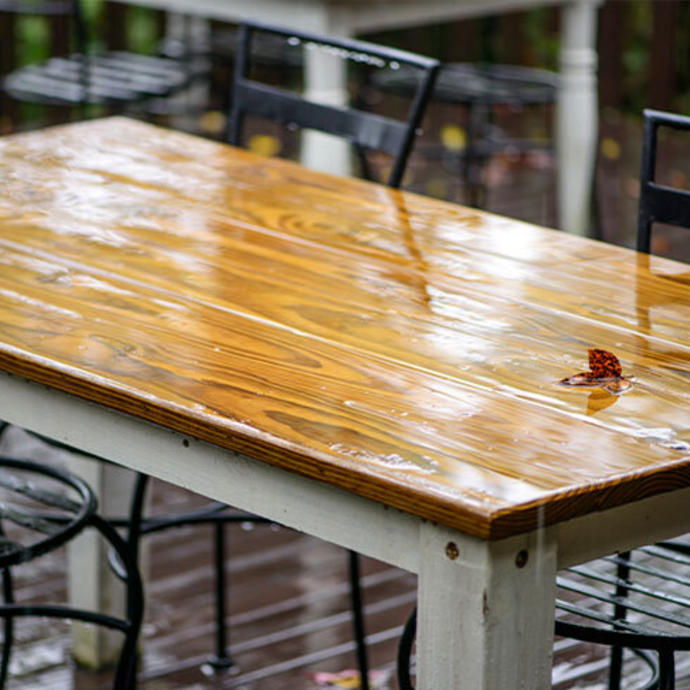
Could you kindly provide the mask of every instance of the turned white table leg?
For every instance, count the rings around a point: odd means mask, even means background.
[[[599,0],[576,0],[564,5],[562,12],[562,23],[560,61],[561,86],[558,104],[557,123],[558,177],[558,201],[560,216],[560,228],[579,235],[589,235],[590,226],[592,185],[595,166],[598,131],[598,112],[596,84],[597,57],[596,48],[596,17]]]
[[[305,98],[329,105],[346,106],[348,102],[346,60],[318,47],[304,46],[304,70]],[[306,131],[302,133],[301,163],[307,167],[325,172],[348,176],[351,170],[350,157],[350,146],[347,141],[321,132]],[[332,17],[327,7],[312,18],[313,25],[308,28],[322,35],[344,37],[349,36],[349,27],[338,20],[337,12]]]

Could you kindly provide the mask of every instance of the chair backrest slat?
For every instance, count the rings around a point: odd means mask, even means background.
[[[245,115],[249,114],[261,116],[282,124],[293,124],[303,128],[314,129],[341,137],[362,148],[382,151],[392,156],[394,161],[387,184],[394,187],[399,187],[407,160],[439,67],[438,61],[411,53],[359,41],[325,37],[255,22],[244,22],[241,26],[234,78],[227,140],[230,144],[240,145]],[[420,70],[420,80],[406,119],[400,120],[352,108],[319,103],[306,99],[297,93],[250,79],[252,60],[251,48],[254,34],[259,32],[277,35],[298,46],[320,47],[340,57],[379,67],[396,63],[410,65]]]
[[[647,208],[652,219],[658,222],[682,226],[690,225],[690,191],[675,189],[661,185],[652,182],[648,184],[648,195]]]
[[[273,86],[242,80],[236,84],[234,94],[242,102],[242,111],[269,119],[282,124],[294,124],[300,127],[324,131],[347,139],[353,143],[369,148],[381,150],[396,156],[404,142],[407,128],[405,123],[389,118],[348,108],[343,108],[306,101],[298,94]]]
[[[646,109],[643,114],[644,122],[640,182],[640,196],[638,218],[637,250],[649,253],[651,245],[651,235],[652,223],[659,222],[690,228],[690,191],[658,184],[655,180],[658,128],[663,127],[678,130],[690,130],[690,117]]]

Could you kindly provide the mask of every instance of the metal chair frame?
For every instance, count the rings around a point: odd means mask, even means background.
[[[0,14],[56,16],[62,15],[72,18],[76,50],[65,57],[56,57],[17,68],[3,78],[3,90],[14,100],[52,106],[86,106],[90,104],[99,104],[112,107],[170,97],[187,87],[203,70],[194,63],[174,59],[120,51],[90,51],[88,30],[81,6],[81,0],[0,0]]]
[[[611,647],[608,690],[619,690],[622,678],[623,649],[630,649],[650,667],[651,675],[640,690],[675,690],[675,651],[690,651],[690,541],[671,540],[607,557],[591,563],[570,568],[557,575],[557,587],[581,598],[579,602],[558,598],[555,607],[563,615],[555,620],[555,633],[560,636]],[[690,228],[690,192],[661,185],[655,181],[657,138],[660,126],[690,132],[690,117],[646,109],[643,114],[644,121],[637,245],[637,251],[650,253],[652,222],[661,222]],[[398,649],[398,678],[401,690],[411,690],[410,665],[416,626],[416,608],[405,625]],[[687,588],[684,596],[635,581],[636,577],[655,577],[669,588]],[[595,563],[608,563],[615,566],[615,575],[599,572]],[[659,559],[661,565],[653,566],[639,561],[645,557]],[[687,572],[687,576],[671,571],[667,564],[673,564]],[[664,624],[674,626],[673,630],[663,629]]]
[[[133,690],[136,686],[136,645],[142,621],[144,601],[141,581],[136,562],[126,544],[111,524],[97,514],[97,500],[90,487],[77,476],[59,469],[27,460],[0,456],[0,468],[10,472],[0,472],[0,486],[4,489],[28,498],[52,511],[59,510],[63,513],[47,512],[2,506],[0,518],[37,532],[41,537],[28,547],[6,538],[1,527],[0,567],[4,600],[0,605],[0,616],[4,621],[4,635],[0,671],[0,688],[4,687],[8,676],[11,652],[14,639],[14,619],[18,617],[43,617],[75,620],[102,626],[122,632],[125,637],[115,672],[113,687],[117,690]],[[126,612],[123,618],[60,604],[39,604],[23,605],[15,601],[11,567],[26,563],[62,546],[88,528],[95,528],[113,548],[122,567],[122,578],[126,587]],[[55,491],[43,489],[13,473],[18,470],[49,478],[74,491],[78,499],[69,498]]]
[[[358,147],[383,151],[391,155],[395,160],[386,185],[399,188],[411,149],[439,68],[439,61],[411,53],[362,41],[332,38],[256,22],[245,22],[240,25],[239,45],[234,74],[227,141],[234,145],[240,145],[245,114],[258,115],[280,123],[322,131],[348,140]],[[276,35],[291,41],[336,51],[346,59],[362,61],[373,60],[386,64],[406,65],[419,71],[421,79],[414,93],[408,116],[404,121],[349,107],[341,107],[312,102],[303,98],[300,94],[253,80],[249,77],[253,63],[252,48],[254,37],[259,33]]]
[[[638,218],[637,251],[650,253],[652,224],[658,222],[690,228],[690,191],[670,187],[658,184],[655,180],[655,174],[658,130],[662,127],[678,130],[690,131],[690,117],[647,109],[643,113],[643,142],[640,179],[640,194]]]
[[[173,528],[195,525],[213,525],[214,565],[215,627],[214,650],[207,660],[208,665],[216,671],[226,671],[237,667],[229,652],[226,617],[227,605],[224,561],[226,552],[225,525],[243,523],[271,524],[266,518],[243,512],[231,510],[225,503],[212,501],[197,509],[182,513],[144,516],[145,501],[150,479],[148,475],[137,471],[127,516],[107,516],[109,526],[125,529],[124,541],[131,560],[138,566],[139,560],[141,539],[147,535]],[[75,452],[99,462],[108,462],[102,458],[74,448],[68,445],[33,432],[27,432],[53,448],[69,452]],[[110,553],[110,566],[120,579],[126,579],[126,568],[118,552]],[[0,422],[0,434],[8,424]]]
[[[494,123],[494,110],[495,106],[524,107],[546,107],[555,103],[559,84],[558,75],[547,70],[513,65],[456,62],[442,64],[431,97],[432,101],[459,106],[467,110],[466,145],[461,151],[449,151],[442,145],[428,144],[424,151],[427,156],[441,158],[448,169],[460,174],[465,186],[468,205],[480,208],[485,205],[486,187],[481,175],[481,169],[493,154],[504,151],[519,152],[539,150],[552,151],[553,143],[506,136]],[[401,69],[397,73],[375,76],[374,82],[380,89],[402,94],[409,93],[411,86],[409,70]]]

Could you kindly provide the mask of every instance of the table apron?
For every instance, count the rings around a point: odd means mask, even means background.
[[[314,480],[294,474],[251,458],[37,383],[0,371],[0,419],[102,457],[128,468],[142,472],[238,508],[267,517],[275,522],[384,561],[412,572],[418,572],[418,540],[422,519]]]
[[[617,551],[623,551],[682,535],[690,532],[690,487],[664,493],[617,507],[593,513],[551,526],[548,531],[555,533],[552,537],[558,545],[558,569],[586,562]]]

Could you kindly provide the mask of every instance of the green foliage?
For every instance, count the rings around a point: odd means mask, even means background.
[[[560,43],[558,34],[552,27],[552,7],[542,7],[530,11],[526,14],[523,27],[527,61],[530,65],[556,70],[558,65],[558,56]]]
[[[128,47],[135,52],[150,53],[155,52],[158,39],[158,28],[156,20],[151,11],[143,8],[132,8],[128,14],[126,27],[128,39]]]
[[[626,38],[621,58],[623,69],[624,97],[624,108],[627,113],[638,113],[648,105],[649,82],[650,78],[649,59],[652,39],[653,17],[653,10],[650,2],[638,0],[626,3],[623,31]]]
[[[49,57],[51,50],[51,25],[49,20],[43,17],[26,16],[19,19],[17,23],[17,35],[16,54],[17,64],[25,64]],[[134,51],[146,53],[155,53],[158,36],[158,24],[152,11],[144,8],[130,7],[127,13],[126,25],[122,28],[127,38],[127,47]],[[103,35],[105,19],[105,0],[81,0],[81,5],[87,27],[87,34],[91,40],[91,49],[97,49],[102,47],[99,37]]]
[[[15,54],[18,64],[24,64],[43,59],[48,57],[50,53],[50,30],[47,19],[40,17],[27,16],[18,21],[16,29],[17,35],[17,44],[15,47]]]

